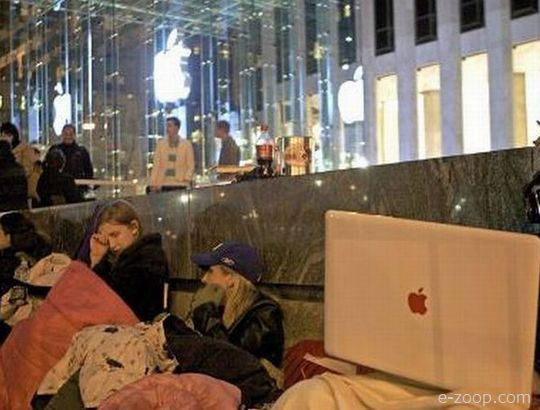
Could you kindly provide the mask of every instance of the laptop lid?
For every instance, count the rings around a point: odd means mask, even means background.
[[[506,392],[531,393],[540,265],[540,242],[535,236],[329,210],[326,215],[325,332],[325,349],[332,356],[445,389],[473,389]]]

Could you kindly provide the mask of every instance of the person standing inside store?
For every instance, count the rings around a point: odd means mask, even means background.
[[[53,149],[48,152],[43,165],[43,172],[38,180],[37,191],[40,198],[40,206],[48,206],[72,203],[83,202],[83,197],[80,191],[75,184],[74,178],[63,171],[65,166],[65,157],[62,151],[57,149]]]
[[[240,150],[238,146],[233,138],[230,134],[230,123],[224,120],[217,121],[216,130],[216,138],[221,139],[221,149],[218,162],[218,165],[231,165],[238,166],[240,162]]]
[[[181,123],[179,119],[175,117],[168,117],[166,123],[166,137],[158,141],[155,152],[150,184],[149,192],[162,192],[187,188],[191,183],[195,168],[193,147],[190,141],[182,139],[179,134]]]
[[[16,126],[12,123],[8,122],[4,122],[0,127],[0,139],[9,143],[13,154],[17,163],[21,165],[24,169],[27,181],[27,197],[31,199],[33,203],[37,203],[38,197],[36,189],[37,187],[37,183],[41,173],[41,168],[39,164],[40,157],[38,152],[28,144],[22,141],[21,141],[19,132]]]
[[[65,159],[65,165],[63,171],[77,179],[93,179],[93,166],[88,152],[86,148],[76,143],[76,130],[73,124],[65,124],[61,132],[62,142],[51,147],[51,150],[58,149],[63,152]],[[88,186],[78,186],[79,190],[84,193],[88,190]]]
[[[15,156],[12,152],[9,142],[0,139],[0,212],[27,208],[27,181],[24,168],[16,162]]]

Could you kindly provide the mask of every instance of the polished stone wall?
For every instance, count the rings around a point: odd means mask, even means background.
[[[173,277],[195,280],[197,271],[188,260],[192,252],[207,250],[223,240],[232,239],[246,241],[259,248],[269,269],[264,281],[269,284],[322,286],[324,275],[324,212],[330,209],[338,209],[422,220],[514,231],[528,230],[524,213],[521,189],[540,165],[539,152],[534,147],[480,154],[402,163],[294,177],[284,177],[195,190],[136,197],[130,199],[140,213],[145,231],[149,232],[158,231],[163,234],[165,247],[170,259]],[[85,224],[91,214],[94,204],[84,204],[31,211],[37,225],[53,237],[55,248],[70,253],[74,252],[82,236]]]
[[[197,270],[188,260],[192,252],[207,250],[226,238],[250,242],[261,251],[268,268],[262,289],[277,298],[283,307],[287,346],[301,339],[323,339],[324,227],[324,214],[329,208],[512,231],[531,231],[526,221],[521,190],[540,166],[540,151],[536,147],[472,155],[403,163],[295,177],[287,177],[247,182],[233,185],[129,198],[140,214],[145,232],[161,232],[171,264],[172,275],[175,279],[171,285],[170,310],[182,316],[188,312],[192,292],[198,287]],[[88,203],[32,211],[32,218],[39,227],[50,234],[57,250],[73,253],[77,247],[95,204]]]

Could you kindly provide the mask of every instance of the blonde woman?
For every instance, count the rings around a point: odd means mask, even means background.
[[[278,303],[258,290],[256,286],[261,280],[263,269],[262,263],[255,249],[247,244],[232,241],[222,243],[208,253],[192,255],[192,261],[204,271],[202,282],[205,286],[195,294],[192,303],[191,319],[196,330],[207,336],[227,341],[249,352],[258,358],[267,360],[277,367],[281,365],[284,344],[283,317],[282,311]]]

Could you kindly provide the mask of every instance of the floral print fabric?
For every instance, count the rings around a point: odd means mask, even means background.
[[[137,381],[149,374],[172,372],[178,364],[175,358],[168,352],[163,327],[163,319],[150,324],[140,323],[134,326],[118,325],[99,325],[86,328],[76,334],[69,349],[62,359],[49,372],[43,380],[38,390],[38,394],[55,394],[60,388],[76,371],[80,369],[79,387],[85,407],[98,407],[101,402],[124,386]]]

